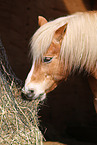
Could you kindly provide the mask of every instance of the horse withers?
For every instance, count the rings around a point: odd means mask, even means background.
[[[35,99],[40,96],[41,100],[45,99],[47,93],[53,90],[62,80],[66,80],[69,75],[72,72],[70,71],[74,71],[78,68],[80,73],[83,69],[87,71],[90,76],[92,76],[89,80],[90,85],[95,97],[94,98],[94,103],[96,111],[97,111],[97,61],[97,12],[95,11],[91,11],[89,12],[79,12],[69,16],[65,17],[61,17],[52,21],[48,22],[47,21],[44,17],[40,16],[38,18],[38,22],[40,27],[35,33],[31,39],[30,43],[31,47],[31,53],[33,57],[33,64],[31,69],[25,81],[25,84],[22,90],[24,94],[28,95],[29,98]]]

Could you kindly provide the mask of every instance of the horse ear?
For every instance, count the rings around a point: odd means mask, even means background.
[[[45,24],[46,22],[47,24],[47,21],[44,17],[40,16],[38,16],[38,22],[39,26],[41,26]]]
[[[67,23],[55,31],[55,33],[54,38],[58,41],[62,40],[66,32],[67,28],[68,23],[67,25]]]

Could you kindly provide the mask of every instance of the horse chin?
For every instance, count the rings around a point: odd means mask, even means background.
[[[38,95],[35,95],[31,98],[35,100],[35,99],[39,98],[41,102],[42,101],[46,98],[46,93],[42,93]]]

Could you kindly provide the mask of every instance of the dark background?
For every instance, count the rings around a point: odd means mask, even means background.
[[[97,0],[19,0],[0,0],[0,36],[7,53],[10,64],[17,77],[24,81],[30,69],[32,62],[28,55],[29,53],[29,41],[31,37],[37,29],[38,25],[37,21],[38,15],[44,16],[48,20],[52,20],[61,16],[67,15],[76,12],[80,11],[95,10],[97,9]],[[46,139],[56,141],[66,142],[66,140],[73,138],[79,141],[88,142],[92,145],[93,143],[97,143],[97,122],[96,115],[93,103],[93,95],[89,87],[86,74],[84,71],[82,74],[78,75],[78,74],[70,76],[67,81],[61,84],[52,92],[48,94],[46,100],[41,103],[39,114],[40,123],[40,127]],[[74,145],[76,144],[71,143]]]

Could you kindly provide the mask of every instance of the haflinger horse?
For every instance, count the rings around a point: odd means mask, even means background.
[[[38,23],[40,27],[35,33],[31,39],[31,54],[33,54],[33,64],[25,82],[25,84],[22,90],[24,94],[28,95],[29,98],[35,99],[40,96],[41,100],[45,99],[47,93],[53,90],[61,81],[66,80],[70,73],[73,72],[78,69],[80,73],[82,70],[86,70],[90,76],[92,76],[89,80],[90,86],[94,94],[94,105],[97,112],[97,12],[95,11],[90,11],[88,12],[78,12],[69,16],[63,17],[58,18],[52,21],[48,22],[47,21],[44,17],[40,16],[38,18]]]

